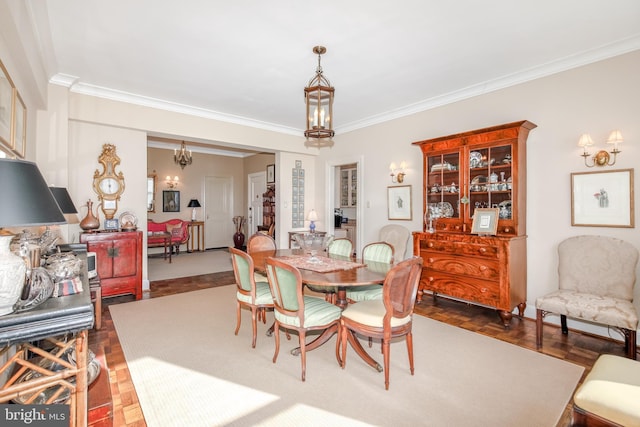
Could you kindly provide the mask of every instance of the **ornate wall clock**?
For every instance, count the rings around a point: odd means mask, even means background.
[[[107,220],[112,220],[117,210],[117,204],[125,188],[124,176],[122,172],[116,173],[115,169],[120,163],[120,159],[116,153],[116,147],[111,144],[104,144],[102,152],[98,159],[99,163],[104,167],[101,173],[97,168],[94,173],[93,184],[93,188],[101,202],[101,208]]]

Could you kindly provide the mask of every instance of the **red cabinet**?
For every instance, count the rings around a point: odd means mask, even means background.
[[[142,231],[133,232],[106,232],[86,233],[80,234],[80,242],[87,244],[88,251],[96,252],[98,276],[100,277],[103,297],[127,294],[133,294],[137,300],[142,298]]]

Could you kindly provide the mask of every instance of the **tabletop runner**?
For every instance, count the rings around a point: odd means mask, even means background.
[[[296,268],[308,270],[316,272],[323,273],[342,270],[346,270],[363,267],[365,266],[365,264],[319,256],[318,258],[323,262],[319,263],[309,262],[311,257],[307,255],[303,256],[289,256],[279,257],[280,260],[296,267]]]

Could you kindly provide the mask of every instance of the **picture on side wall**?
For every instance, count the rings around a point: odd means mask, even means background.
[[[634,228],[634,198],[633,169],[624,169],[599,172],[571,173],[571,226],[613,227]]]
[[[266,180],[267,184],[270,184],[275,183],[275,164],[269,164],[271,165],[267,165],[266,174]]]
[[[163,190],[163,212],[180,212],[180,192],[172,190]]]
[[[8,74],[2,62],[0,60],[0,143],[10,149],[14,147],[11,144],[12,109],[13,89],[12,83]]]
[[[411,185],[407,185],[405,186],[388,186],[388,220],[411,220],[412,216]]]

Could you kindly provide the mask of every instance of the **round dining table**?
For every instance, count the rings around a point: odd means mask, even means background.
[[[390,264],[366,261],[364,264],[346,257],[333,256],[327,257],[323,254],[317,257],[321,260],[328,258],[354,263],[351,268],[328,271],[315,271],[299,267],[303,284],[324,287],[336,287],[336,304],[343,309],[349,304],[346,295],[347,288],[384,283],[387,271],[391,268]],[[273,250],[253,252],[249,254],[253,260],[255,270],[266,274],[266,259],[271,258],[279,258],[302,257],[309,256],[300,249],[279,249]],[[367,353],[353,334],[347,334],[348,340],[356,352],[368,364],[381,373],[383,368]],[[334,327],[326,330],[310,343],[305,346],[306,351],[310,351],[327,342],[336,331]],[[294,355],[299,355],[299,347],[290,351]],[[336,350],[337,362],[342,366],[340,356]],[[273,331],[269,329],[268,335]]]

